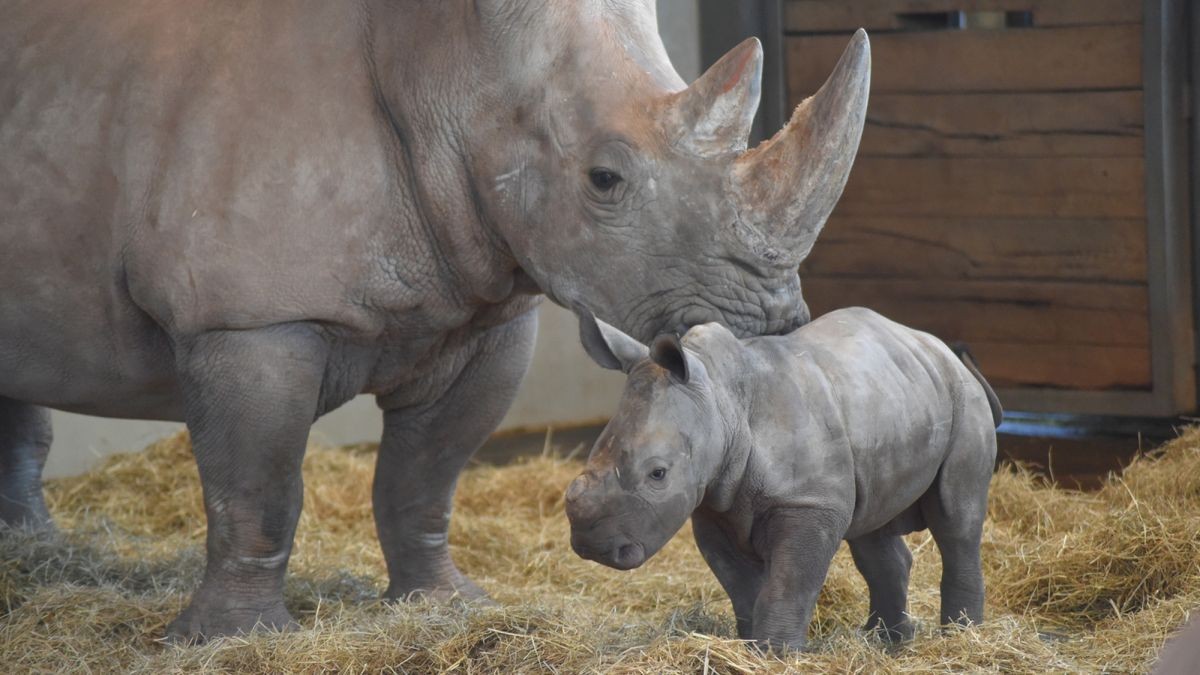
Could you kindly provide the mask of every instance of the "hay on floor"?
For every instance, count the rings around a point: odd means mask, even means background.
[[[7,671],[165,672],[202,669],[236,672],[492,672],[883,672],[1133,672],[1146,670],[1166,639],[1200,603],[1200,430],[1192,430],[1165,447],[1159,460],[1140,460],[1097,492],[1083,494],[1052,488],[1028,473],[1008,470],[995,476],[984,544],[989,620],[983,627],[942,633],[936,626],[940,565],[936,548],[925,533],[909,537],[915,557],[910,609],[922,626],[915,642],[888,651],[856,631],[866,614],[866,589],[844,549],[834,562],[813,623],[815,652],[783,661],[755,654],[735,639],[729,603],[702,561],[687,528],[640,570],[622,574],[579,559],[570,551],[561,495],[580,464],[555,457],[533,458],[505,468],[474,467],[460,481],[452,539],[454,557],[501,605],[493,608],[379,603],[386,573],[374,536],[369,496],[374,455],[369,448],[311,448],[305,463],[306,497],[287,588],[288,605],[305,628],[299,632],[224,639],[196,648],[177,648],[155,641],[186,600],[202,569],[203,515],[196,473],[186,436],[170,437],[136,454],[115,457],[84,477],[49,482],[47,495],[65,536],[36,538],[9,531],[0,538],[0,661]]]

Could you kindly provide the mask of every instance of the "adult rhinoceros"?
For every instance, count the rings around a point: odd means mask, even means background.
[[[688,89],[670,65],[658,36],[653,0],[254,0],[198,3],[175,0],[0,0],[0,520],[48,525],[39,479],[50,441],[46,407],[104,416],[185,421],[191,430],[208,519],[206,573],[190,604],[167,630],[185,638],[292,625],[281,590],[301,503],[301,460],[311,422],[362,392],[375,394],[386,416],[372,498],[390,578],[387,597],[483,593],[454,567],[447,550],[448,513],[458,473],[508,408],[531,355],[539,294],[567,307],[583,307],[639,339],[715,320],[744,335],[784,332],[807,320],[796,271],[841,192],[861,134],[870,74],[866,35],[857,35],[829,82],[773,141],[747,152],[746,137],[759,97],[762,52],[756,40],[740,45]]]

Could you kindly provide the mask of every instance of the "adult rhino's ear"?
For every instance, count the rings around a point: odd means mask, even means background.
[[[677,334],[664,334],[656,338],[650,350],[650,357],[653,362],[667,370],[673,379],[681,384],[688,384],[694,365],[695,356],[685,350]]]
[[[610,325],[597,319],[589,311],[580,309],[577,313],[580,321],[580,339],[585,350],[592,359],[603,368],[622,371],[628,373],[634,364],[648,357],[648,348],[630,336]]]

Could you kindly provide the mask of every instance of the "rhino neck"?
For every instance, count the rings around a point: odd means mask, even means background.
[[[517,295],[538,292],[519,269],[509,249],[487,218],[480,196],[482,192],[470,170],[470,127],[488,104],[481,92],[469,83],[477,82],[483,70],[471,47],[463,16],[465,3],[395,3],[363,1],[363,50],[392,170],[391,222],[386,224],[379,262],[390,276],[400,276],[401,285],[433,288],[441,301],[465,307],[499,304]]]
[[[715,513],[724,513],[735,507],[741,493],[750,458],[753,440],[748,414],[752,384],[745,375],[739,358],[734,358],[706,359],[705,365],[714,383],[713,389],[719,418],[718,423],[722,437],[717,456],[706,463],[705,474],[702,479],[706,481],[702,506]]]

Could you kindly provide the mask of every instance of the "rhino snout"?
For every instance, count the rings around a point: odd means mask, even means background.
[[[571,527],[571,544],[574,551],[582,558],[621,570],[628,570],[640,566],[647,559],[645,547],[623,532],[622,523],[626,520],[621,516],[613,516],[613,503],[605,498],[606,479],[589,470],[579,476],[568,486],[565,496],[565,508]]]
[[[577,533],[573,533],[571,539],[572,548],[580,557],[620,570],[630,570],[638,567],[646,561],[647,556],[643,545],[622,537],[613,538],[597,544],[590,541]]]
[[[645,562],[646,558],[644,546],[636,541],[615,545],[610,550],[606,560],[598,561],[619,570],[631,570],[637,568]]]

